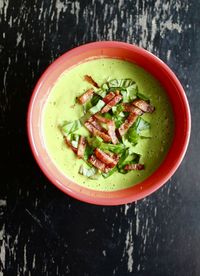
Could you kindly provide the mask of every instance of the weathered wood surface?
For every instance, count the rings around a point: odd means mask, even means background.
[[[123,0],[72,1],[62,0],[0,0],[0,115],[1,158],[0,164],[1,174],[0,209],[0,243],[1,247],[0,258],[0,275],[96,275],[117,275],[121,276],[132,275],[157,276],[187,275],[200,276],[199,250],[200,246],[200,164],[198,159],[200,150],[199,110],[200,102],[199,88],[200,84],[200,0],[176,0]],[[189,150],[181,166],[169,182],[161,189],[147,198],[136,203],[117,207],[101,207],[85,204],[68,197],[53,187],[43,175],[35,163],[28,147],[26,133],[26,114],[28,102],[35,83],[42,72],[54,59],[72,47],[91,41],[98,40],[119,40],[140,45],[159,56],[174,70],[184,86],[191,106],[193,129]]]

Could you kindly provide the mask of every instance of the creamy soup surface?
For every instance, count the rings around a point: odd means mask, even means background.
[[[50,156],[59,170],[66,175],[72,180],[80,185],[94,190],[111,191],[127,188],[144,180],[156,170],[163,160],[167,153],[172,142],[174,125],[172,108],[164,90],[156,79],[142,68],[132,63],[116,59],[104,58],[91,60],[76,66],[71,69],[64,72],[55,83],[50,93],[43,112],[43,130],[44,140]],[[151,114],[144,114],[142,117],[151,124],[150,135],[151,139],[141,139],[135,147],[135,152],[141,154],[140,163],[145,164],[145,169],[141,171],[131,171],[126,174],[121,174],[116,172],[106,179],[101,176],[96,180],[89,179],[83,176],[78,173],[80,165],[85,163],[83,160],[78,159],[71,149],[67,147],[63,140],[63,136],[58,127],[63,121],[68,121],[78,119],[83,115],[83,109],[81,105],[75,103],[76,97],[80,95],[89,88],[91,88],[90,84],[83,80],[84,75],[91,75],[95,81],[100,84],[104,82],[108,79],[118,79],[129,78],[135,80],[138,86],[140,92],[147,96],[150,100],[152,105],[155,106],[155,112]],[[76,132],[85,135],[89,135],[88,131],[83,127]]]

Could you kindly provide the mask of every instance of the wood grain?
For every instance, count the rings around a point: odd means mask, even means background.
[[[200,54],[200,19],[199,15],[200,1],[160,0],[90,0],[86,1],[44,0],[0,0],[0,75],[0,120],[1,154],[0,231],[0,275],[121,275],[163,275],[200,275],[199,249],[200,245],[199,233],[200,229],[200,188],[199,183],[200,175],[199,154],[200,142],[199,120]],[[47,66],[57,57],[69,49],[87,42],[99,40],[118,40],[136,44],[145,48],[158,56],[172,68],[180,79],[185,89],[190,102],[194,127],[188,152],[180,168],[168,183],[162,189],[145,199],[129,205],[114,207],[103,207],[93,206],[79,202],[63,194],[51,185],[34,162],[27,143],[26,130],[26,112],[31,93],[36,81]]]

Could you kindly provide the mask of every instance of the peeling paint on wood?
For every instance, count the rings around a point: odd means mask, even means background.
[[[36,0],[31,3],[27,0],[0,0],[0,59],[1,63],[0,94],[0,134],[2,146],[1,159],[0,228],[0,275],[121,275],[154,275],[191,275],[198,276],[200,272],[199,254],[200,208],[199,200],[200,196],[199,181],[200,177],[199,154],[198,155],[200,133],[199,128],[195,128],[188,153],[180,169],[164,187],[150,197],[135,203],[116,207],[101,207],[88,205],[69,198],[52,186],[39,170],[32,157],[27,143],[25,123],[27,107],[31,92],[39,76],[52,61],[67,50],[87,42],[101,40],[118,40],[134,43],[147,49],[161,58],[176,72],[186,90],[191,105],[194,126],[199,124],[199,110],[200,102],[199,91],[200,45],[199,18],[200,1],[162,0],[83,0],[72,1],[64,0]]]

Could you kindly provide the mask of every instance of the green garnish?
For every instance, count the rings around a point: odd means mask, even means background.
[[[98,112],[102,109],[103,106],[105,106],[105,102],[101,100],[99,100],[96,105],[95,105],[91,108],[89,109],[89,113],[92,114],[94,114]]]
[[[87,177],[92,179],[97,173],[98,172],[96,168],[92,167],[86,167],[82,165],[81,165],[79,169],[79,174],[80,174]]]
[[[110,151],[114,153],[121,154],[125,148],[125,146],[121,143],[122,144],[118,144],[114,145],[114,144],[101,143],[100,147],[99,148],[106,151]]]
[[[148,97],[143,94],[139,92],[137,92],[137,96],[138,98],[148,102],[150,101]]]
[[[101,89],[104,91],[108,90],[109,88],[108,83],[105,83],[101,85]]]
[[[105,97],[107,92],[104,90],[99,90],[94,92],[97,94],[102,98],[104,98]]]
[[[111,88],[126,88],[131,86],[135,84],[135,83],[136,82],[131,79],[112,79],[114,80],[110,80],[108,83],[108,86]]]
[[[139,163],[140,157],[140,155],[136,153],[133,152],[133,153],[128,150],[130,149],[126,149],[121,156],[121,157],[118,163],[117,168],[118,166],[118,171],[121,173],[126,173],[128,172],[124,170],[124,167],[127,165]]]
[[[102,176],[105,178],[107,178],[113,174],[113,173],[117,171],[117,167],[115,167],[112,169],[108,171],[110,172],[106,173],[102,173]]]
[[[98,95],[94,95],[91,99],[91,100],[87,102],[84,104],[83,103],[83,108],[84,114],[85,114],[96,105],[97,105],[98,101],[102,98]]]
[[[123,96],[123,101],[124,103],[128,103],[132,101],[137,98],[137,85],[135,84],[129,87],[127,87],[127,89],[123,91],[121,91],[121,93]]]
[[[72,144],[73,147],[78,148],[78,144],[80,136],[81,135],[75,134],[71,134],[70,136],[70,140]]]
[[[112,115],[110,113],[106,113],[102,116],[108,119],[112,119]]]
[[[118,105],[112,107],[112,111],[115,116],[120,114],[124,109],[124,108],[122,104],[118,104]]]
[[[69,122],[65,121],[63,125],[62,124],[61,129],[64,135],[66,136],[74,132],[80,128],[81,126],[80,120],[74,120],[76,121]]]
[[[130,143],[137,144],[140,137],[141,132],[144,130],[150,129],[150,123],[144,120],[143,118],[139,117],[138,117],[136,121],[130,129],[129,129],[127,134],[126,137]]]
[[[106,143],[102,142],[103,140],[99,137],[95,137],[89,138],[88,136],[87,141],[88,139],[88,144],[93,148],[100,148],[102,150],[106,151],[110,151],[114,153],[122,153],[124,151],[125,147],[122,143],[120,143],[115,145],[110,143]]]
[[[87,145],[85,149],[84,156],[84,160],[87,161],[89,157],[93,154],[94,149],[88,145]]]
[[[61,127],[62,134],[68,138],[67,143],[77,155],[85,161],[85,166],[81,165],[79,171],[80,174],[89,178],[94,179],[98,174],[99,170],[101,171],[101,175],[106,178],[117,172],[125,174],[131,169],[129,165],[138,164],[139,166],[140,154],[135,153],[135,145],[141,141],[139,139],[152,138],[142,132],[150,129],[150,123],[145,120],[136,113],[130,116],[130,112],[136,112],[136,109],[134,109],[135,99],[145,101],[146,103],[141,102],[144,106],[149,104],[151,102],[147,96],[140,92],[136,83],[134,80],[128,78],[126,79],[113,79],[104,83],[95,90],[92,95],[87,92],[78,98],[80,104],[82,99],[83,109],[83,116],[78,120],[70,122],[65,121]],[[82,126],[86,126],[91,133],[91,136],[84,137],[75,132]],[[102,108],[108,104],[108,113],[101,113]],[[121,95],[122,99],[119,101],[115,100],[116,95]],[[110,95],[104,100],[103,98],[110,93]],[[127,105],[130,109],[123,108]],[[98,116],[92,116],[97,113],[98,113]],[[137,116],[136,122],[134,116]],[[130,120],[133,120],[131,125]],[[109,120],[102,119],[104,118],[109,119]],[[111,96],[110,100],[107,99]],[[109,105],[112,99],[112,103]],[[107,158],[107,164],[105,158]]]
[[[116,128],[119,128],[123,123],[125,119],[123,115],[123,117],[121,116],[114,116],[113,120],[114,118]]]

